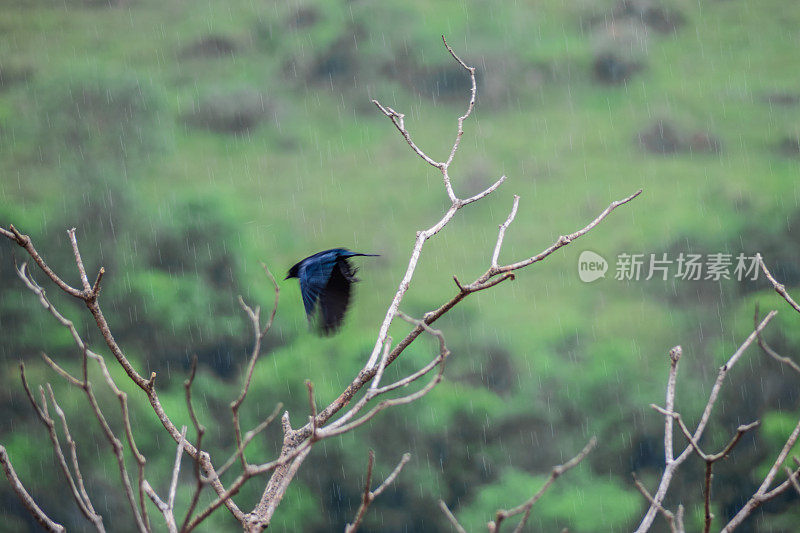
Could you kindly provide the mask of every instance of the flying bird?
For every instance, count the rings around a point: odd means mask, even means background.
[[[318,309],[317,326],[323,335],[330,335],[336,332],[342,324],[351,296],[353,282],[359,281],[355,276],[357,269],[351,266],[347,259],[358,256],[377,256],[377,254],[356,253],[343,248],[337,248],[319,252],[300,261],[291,267],[285,279],[298,278],[303,302],[307,317],[311,322]]]

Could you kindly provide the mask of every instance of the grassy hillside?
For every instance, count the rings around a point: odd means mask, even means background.
[[[277,274],[313,251],[340,245],[382,256],[364,261],[355,305],[340,336],[320,340],[308,332],[296,283],[286,281],[270,350],[256,373],[252,424],[280,400],[299,413],[304,407],[304,378],[316,383],[320,403],[331,400],[365,360],[382,317],[406,266],[415,231],[436,222],[448,205],[440,177],[413,154],[385,117],[368,102],[373,97],[403,113],[417,143],[437,159],[448,152],[467,99],[468,81],[440,43],[441,34],[479,74],[479,99],[451,174],[458,195],[474,194],[504,174],[510,178],[496,194],[461,211],[444,232],[429,242],[402,309],[418,317],[453,294],[452,275],[467,280],[483,272],[514,194],[521,195],[520,210],[504,241],[503,261],[528,257],[592,219],[611,202],[642,188],[642,196],[576,243],[496,289],[468,299],[440,324],[455,354],[445,382],[422,403],[395,412],[314,455],[277,517],[288,531],[319,509],[319,519],[302,530],[338,529],[357,505],[364,451],[372,445],[386,469],[406,449],[415,456],[392,495],[377,503],[367,527],[382,531],[437,530],[445,526],[434,502],[442,497],[473,527],[488,519],[498,504],[515,504],[535,489],[537,477],[597,434],[601,447],[573,479],[562,479],[562,494],[602,510],[612,530],[631,528],[645,508],[629,479],[632,468],[651,484],[658,471],[662,422],[647,406],[662,401],[670,346],[685,347],[678,407],[695,417],[720,362],[751,330],[753,305],[781,306],[760,282],[615,281],[613,264],[620,253],[762,253],[787,285],[800,284],[798,225],[800,221],[800,83],[795,69],[800,5],[780,1],[542,2],[249,2],[167,3],[145,0],[118,2],[3,2],[0,13],[0,224],[16,223],[69,269],[64,229],[77,225],[84,251],[107,270],[107,293],[123,342],[142,367],[167,371],[161,384],[180,413],[187,356],[199,352],[209,399],[206,416],[222,425],[214,445],[227,445],[225,404],[233,395],[247,340],[235,295],[268,305],[272,295],[257,262],[262,260]],[[39,350],[70,355],[68,338],[51,330],[13,275],[10,247],[4,247],[0,293],[5,323],[21,324],[12,342],[3,334],[3,408],[15,421],[0,422],[0,438],[15,456],[27,446],[16,423],[35,433],[14,369],[20,357],[35,367]],[[742,419],[797,412],[798,396],[790,377],[754,350],[729,390],[723,419],[708,442],[723,441]],[[730,512],[754,481],[750,474],[775,448],[766,432],[743,445],[742,459],[726,473],[741,490],[720,491],[718,517]],[[587,285],[577,277],[578,255],[588,248],[611,262],[607,278]],[[536,527],[592,531],[572,510],[552,502]],[[678,481],[673,489],[693,520],[700,518],[699,470]],[[798,347],[798,318],[784,310],[771,338],[788,354]],[[752,531],[783,531],[792,516],[781,501],[753,520]],[[420,344],[398,366],[409,369],[425,360],[432,345]],[[45,453],[18,460],[20,474],[34,478]],[[761,378],[773,387],[765,393],[747,384]],[[141,405],[142,428],[153,422]],[[274,445],[254,443],[264,453]]]

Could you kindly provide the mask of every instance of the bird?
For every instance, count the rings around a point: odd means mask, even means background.
[[[377,257],[378,254],[357,253],[344,248],[334,248],[316,253],[298,262],[290,268],[285,279],[298,278],[305,311],[309,322],[313,322],[317,309],[317,327],[320,333],[326,336],[336,333],[343,323],[344,317],[350,301],[353,283],[359,281],[355,276],[357,269],[349,264],[349,259],[356,256]]]

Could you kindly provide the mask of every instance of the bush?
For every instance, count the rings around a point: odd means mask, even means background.
[[[194,127],[211,131],[217,133],[235,134],[248,132],[254,129],[268,116],[270,108],[264,95],[255,89],[250,87],[231,90],[216,90],[211,92],[197,102],[192,109],[184,114],[184,119],[186,123]]]

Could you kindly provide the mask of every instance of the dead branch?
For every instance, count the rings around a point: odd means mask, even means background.
[[[793,308],[800,314],[800,304],[799,304],[793,300],[786,290],[785,286],[777,281],[768,269],[760,253],[755,255],[763,271],[777,293]]]
[[[371,504],[398,476],[401,470],[410,459],[410,453],[405,453],[396,467],[384,481],[374,491],[370,490],[374,460],[374,451],[370,449],[368,457],[368,462],[365,486],[362,496],[362,500],[353,522],[346,525],[345,529],[345,533],[355,533],[359,528],[368,508]]]
[[[784,470],[788,476],[788,480],[790,481],[796,492],[800,495],[800,483],[798,480],[800,477],[800,472],[794,472],[788,467],[784,466]]]
[[[230,404],[232,419],[237,446],[237,454],[241,461],[242,466],[246,471],[247,465],[239,419],[239,410],[247,395],[256,363],[260,354],[262,341],[272,325],[278,308],[280,289],[274,277],[265,264],[261,263],[264,271],[273,284],[275,296],[274,304],[269,318],[262,329],[260,321],[260,309],[259,305],[253,311],[239,295],[239,303],[250,319],[254,333],[254,344],[245,374],[244,382],[239,397]]]
[[[789,453],[800,437],[800,420],[788,438],[781,451],[758,489],[746,503],[728,523],[722,528],[721,532],[726,533],[732,531],[737,527],[756,509],[766,502],[781,494],[790,488],[800,475],[800,467],[796,470],[783,482],[771,490],[769,488],[773,481],[779,469],[787,459]]]
[[[523,529],[529,519],[532,507],[538,502],[554,481],[564,473],[578,465],[591,451],[597,445],[597,439],[593,436],[584,448],[574,457],[565,463],[553,467],[549,476],[544,484],[530,499],[516,507],[510,509],[497,511],[494,521],[490,521],[488,524],[489,533],[497,533],[503,521],[508,518],[522,514],[523,516],[515,529],[515,533],[520,533]]]
[[[67,463],[55,426],[55,422],[49,415],[47,402],[45,396],[44,388],[39,387],[41,406],[36,400],[31,390],[26,377],[24,364],[20,363],[20,377],[28,399],[40,421],[46,428],[60,469],[66,479],[71,495],[84,517],[93,524],[98,531],[104,531],[102,517],[96,513],[86,494],[85,490],[80,490],[75,480],[75,476],[80,476],[80,470],[77,469],[74,477]]]
[[[522,532],[529,518],[532,508],[541,498],[558,477],[579,464],[590,453],[597,443],[597,439],[593,436],[587,444],[576,456],[564,463],[553,467],[548,478],[540,489],[529,499],[516,507],[508,509],[499,509],[496,513],[494,520],[489,521],[487,525],[489,533],[498,533],[504,520],[522,514],[520,521],[514,529],[515,533]],[[443,500],[439,500],[439,506],[451,524],[458,533],[466,533],[466,531]]]
[[[662,514],[667,521],[669,525],[671,533],[684,533],[685,529],[683,523],[684,508],[682,504],[678,506],[677,512],[673,513],[662,506],[659,502],[655,501],[653,497],[639,480],[635,473],[631,473],[636,487],[649,503],[657,508],[658,512]]]
[[[164,517],[169,533],[177,533],[177,527],[174,515],[174,504],[178,478],[180,467],[180,461],[183,454],[183,449],[187,427],[183,426],[181,432],[183,437],[178,444],[176,451],[176,456],[173,465],[172,474],[168,492],[168,499],[166,503],[158,496],[147,481],[144,482],[144,489],[146,493],[157,507]]]
[[[41,354],[47,364],[70,384],[83,390],[95,416],[110,443],[118,462],[123,485],[129,498],[129,503],[133,502],[132,490],[130,491],[120,442],[113,433],[100,408],[88,378],[88,359],[91,358],[97,362],[107,383],[120,402],[122,418],[129,447],[137,463],[139,479],[139,511],[133,505],[134,515],[140,514],[137,524],[141,522],[140,526],[147,530],[148,522],[144,497],[144,468],[146,461],[136,446],[130,422],[126,394],[117,387],[108,369],[102,356],[91,351],[78,333],[73,323],[61,314],[48,299],[44,291],[30,276],[25,262],[17,270],[17,274],[29,290],[35,293],[43,307],[64,327],[69,331],[82,356],[82,379],[78,379],[67,372],[46,355]],[[98,516],[90,519],[96,527],[102,528],[102,518]],[[87,495],[82,499],[88,503],[87,507],[92,508]],[[70,236],[74,240],[74,231]]]
[[[766,341],[760,333],[757,338],[759,346],[763,352],[780,363],[786,365],[797,373],[800,373],[800,366],[795,361],[788,357],[780,355],[772,347],[768,345]],[[760,316],[758,303],[756,303],[754,315],[754,323],[758,322]]]
[[[689,443],[697,455],[704,460],[705,464],[704,501],[704,533],[709,533],[714,516],[711,512],[711,484],[713,476],[712,472],[714,463],[727,457],[745,433],[757,427],[761,422],[755,421],[749,424],[739,426],[736,433],[722,451],[715,454],[706,454],[702,450],[690,431],[686,426],[680,414],[676,412],[659,408],[655,405],[655,409],[666,416],[670,416],[677,421],[682,432]]]
[[[4,231],[2,235],[8,237],[25,249],[45,273],[66,293],[83,301],[91,313],[106,344],[128,376],[146,395],[158,419],[176,443],[180,441],[180,433],[163,408],[155,388],[155,372],[147,379],[143,378],[133,367],[115,340],[99,304],[100,282],[105,270],[101,268],[94,285],[87,290],[80,291],[69,286],[58,277],[44,261],[34,247],[30,238],[18,232],[14,227],[10,225],[11,231]],[[199,452],[188,440],[185,444],[186,452],[194,459],[199,461],[212,487],[219,496],[228,493],[218,477],[208,454]],[[39,295],[41,304],[60,322],[67,327],[72,324],[53,308],[51,303],[44,297],[44,291],[31,280],[26,285]],[[140,476],[139,491],[140,509],[135,512],[136,516],[142,513],[141,526],[146,527],[146,520],[142,468],[143,464],[139,455],[133,452],[140,467]],[[79,272],[85,272],[74,231],[70,230],[68,233]],[[99,362],[103,359],[87,349],[85,344],[72,327],[71,332],[77,346],[90,357]],[[245,516],[232,499],[227,498],[224,503],[233,516],[241,522]],[[24,282],[29,277],[24,265],[17,270]],[[126,397],[118,395],[121,401]]]
[[[411,282],[425,242],[444,228],[459,209],[491,194],[506,180],[505,175],[481,192],[464,200],[455,193],[449,171],[464,134],[464,124],[474,110],[477,91],[475,69],[461,60],[443,38],[444,45],[452,57],[470,75],[471,87],[467,110],[458,119],[455,139],[446,160],[437,162],[415,144],[405,126],[403,115],[374,101],[378,109],[389,118],[414,152],[425,161],[441,171],[444,187],[451,205],[439,221],[428,229],[418,231],[405,273],[382,322],[375,345],[366,365],[338,398],[322,409],[318,409],[309,383],[310,418],[301,428],[292,429],[287,411],[282,418],[284,437],[279,458],[260,464],[250,464],[245,455],[247,444],[273,420],[272,416],[242,436],[238,411],[246,397],[264,337],[271,327],[277,310],[279,290],[274,278],[264,265],[265,272],[275,286],[275,303],[266,324],[261,326],[260,307],[251,308],[240,298],[240,304],[252,323],[254,339],[240,394],[230,405],[237,449],[219,472],[213,466],[210,455],[200,448],[204,429],[197,420],[191,405],[191,385],[195,370],[186,385],[186,400],[197,435],[195,443],[190,442],[165,412],[155,388],[155,372],[147,378],[138,373],[114,338],[99,301],[104,269],[100,268],[94,282],[90,283],[73,228],[68,233],[82,289],[71,287],[52,271],[33,246],[31,239],[11,226],[9,230],[1,229],[0,234],[18,244],[62,291],[83,302],[93,317],[106,346],[133,382],[143,391],[159,421],[172,438],[195,462],[196,490],[181,530],[189,532],[223,504],[247,531],[260,531],[267,527],[290,482],[317,440],[351,431],[369,421],[384,409],[413,402],[431,391],[442,379],[445,360],[449,354],[442,334],[429,326],[469,295],[514,278],[514,271],[542,260],[592,229],[616,208],[633,200],[641,191],[611,204],[587,226],[569,235],[559,237],[555,243],[536,256],[499,267],[499,256],[506,231],[514,220],[520,198],[515,196],[511,212],[500,228],[488,270],[471,284],[463,285],[456,279],[458,291],[448,302],[424,315],[421,320],[409,319],[398,310]],[[136,447],[128,419],[126,397],[115,385],[101,356],[89,350],[70,322],[57,312],[34,282],[28,278],[30,288],[38,294],[43,306],[70,331],[83,357],[83,379],[75,378],[49,358],[45,359],[54,370],[71,384],[84,390],[118,460],[125,488],[140,530],[149,530],[144,496],[160,500],[144,478],[144,459]],[[127,441],[139,467],[139,506],[137,510],[124,466],[121,442],[111,431],[92,394],[87,371],[88,358],[96,361],[121,404]],[[424,331],[440,340],[439,353],[427,364],[415,372],[387,385],[380,385],[384,370]],[[232,499],[249,479],[268,472],[272,473],[260,501],[250,513],[245,514]],[[394,347],[387,330],[397,315],[413,324],[412,330]],[[382,399],[372,406],[370,402],[407,386],[430,374],[430,380],[417,391],[396,397]],[[192,514],[202,489],[207,482],[218,496],[193,518]],[[227,488],[220,482],[220,473],[238,461],[243,470]],[[333,420],[368,383],[368,390],[356,404]],[[172,507],[169,501],[165,505],[169,511]]]
[[[452,525],[458,533],[467,533],[461,524],[460,524],[455,516],[443,500],[439,500],[439,506]]]
[[[174,516],[169,508],[168,504],[163,501],[152,488],[148,481],[144,480],[144,490],[147,495],[162,514],[164,517],[167,529],[170,533],[177,533],[177,525],[176,527]]]
[[[14,491],[24,506],[31,514],[34,518],[46,531],[56,533],[62,533],[66,531],[62,525],[49,518],[41,509],[27,491],[18,477],[14,469],[6,450],[4,446],[0,444],[0,466],[2,466],[4,473]]]
[[[193,407],[191,396],[191,389],[196,373],[198,359],[196,353],[192,359],[191,367],[189,377],[184,381],[185,399],[189,415],[196,432],[196,445],[198,451],[202,450],[202,440],[206,430],[205,426],[200,424]],[[185,531],[188,524],[199,500],[200,495],[204,486],[204,482],[201,472],[201,462],[195,459],[193,471],[196,480],[194,492],[181,527],[181,532]]]
[[[672,435],[672,431],[674,420],[675,383],[678,364],[682,351],[679,347],[675,347],[669,353],[671,365],[667,389],[666,405],[673,407],[662,410],[665,415],[665,468],[652,502],[635,533],[643,533],[649,530],[658,512],[658,506],[662,506],[673,476],[678,467],[686,460],[693,451],[691,443],[687,445],[678,457],[674,458]],[[698,425],[692,434],[692,438],[695,442],[699,441],[705,429],[727,373],[736,363],[745,351],[756,339],[759,334],[774,317],[778,311],[771,311],[725,363],[721,366]],[[654,405],[650,406],[656,409],[661,409]]]

